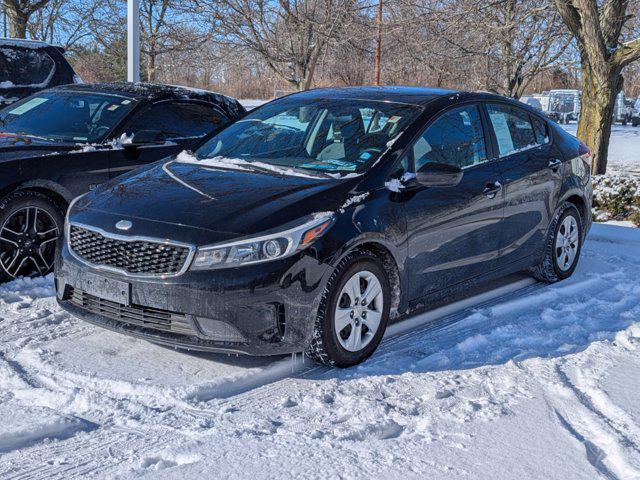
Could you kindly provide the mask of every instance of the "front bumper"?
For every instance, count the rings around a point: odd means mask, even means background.
[[[56,290],[59,304],[74,316],[108,329],[176,348],[205,351],[241,353],[253,355],[285,354],[304,350],[311,340],[318,306],[332,267],[303,252],[278,261],[235,268],[209,271],[187,272],[179,277],[164,279],[141,279],[99,270],[86,265],[71,255],[66,244],[60,242],[56,259]],[[118,291],[114,299],[114,284]]]

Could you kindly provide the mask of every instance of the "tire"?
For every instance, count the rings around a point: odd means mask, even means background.
[[[366,251],[350,253],[341,261],[332,274],[324,291],[315,322],[313,338],[306,352],[309,357],[323,364],[344,368],[359,364],[371,356],[378,346],[384,334],[388,323],[391,301],[391,289],[388,277],[381,261],[372,253]],[[371,295],[372,302],[364,307],[362,299],[357,306],[347,291],[353,287],[359,290],[361,294],[366,294],[369,287],[375,287],[376,279],[379,284],[380,292],[375,298]],[[339,309],[343,311],[342,321],[335,322]],[[375,332],[367,330],[377,322],[379,318]],[[339,324],[347,324],[338,332]],[[356,287],[355,279],[359,280]],[[377,290],[373,288],[372,295]]]
[[[62,233],[64,226],[64,206],[51,197],[41,192],[29,190],[18,190],[4,197],[0,202],[0,280],[7,280],[21,276],[33,277],[46,275],[53,270],[53,258],[57,237]]]
[[[583,229],[581,216],[575,205],[566,201],[557,211],[550,226],[545,248],[543,260],[533,270],[534,277],[538,280],[547,283],[554,283],[569,277],[573,274],[578,263],[581,251],[583,238]],[[562,248],[563,240],[558,236],[564,236],[568,230],[569,234]],[[566,228],[571,225],[575,225],[575,232],[570,228]],[[570,262],[565,262],[569,258]]]
[[[634,119],[632,121],[632,126],[634,127],[638,127],[636,126],[640,125],[640,120]]]

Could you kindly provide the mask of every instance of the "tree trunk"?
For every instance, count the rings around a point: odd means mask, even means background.
[[[610,139],[615,101],[621,86],[621,77],[618,71],[611,72],[607,75],[598,75],[587,62],[583,60],[582,75],[582,94],[581,111],[577,135],[592,151],[592,174],[606,174],[608,148]]]
[[[13,9],[5,5],[7,15],[9,19],[10,27],[10,36],[13,38],[17,38],[26,39],[27,27],[29,15],[24,12]]]
[[[155,82],[156,78],[156,53],[152,50],[148,55],[148,62],[147,81],[152,83]]]

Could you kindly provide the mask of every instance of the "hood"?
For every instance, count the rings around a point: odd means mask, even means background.
[[[343,204],[356,179],[340,180],[322,177],[314,178],[254,170],[229,170],[176,162],[163,162],[135,172],[99,188],[79,201],[73,209],[71,220],[118,234],[114,224],[122,219],[132,220],[133,226],[126,235],[171,239],[200,245],[219,242],[262,233],[319,212],[335,211]]]
[[[11,160],[19,158],[34,157],[60,152],[70,151],[79,147],[77,145],[70,143],[54,142],[25,135],[0,132],[0,160]]]

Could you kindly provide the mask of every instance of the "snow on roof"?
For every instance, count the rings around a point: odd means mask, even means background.
[[[170,98],[179,99],[197,99],[213,103],[224,108],[225,113],[232,118],[237,117],[245,112],[244,107],[234,98],[210,91],[188,87],[142,82],[105,82],[107,83],[83,84],[72,84],[63,86],[58,88],[68,90],[68,89],[80,91],[109,91],[128,94],[140,98],[144,98],[152,102]]]
[[[44,42],[40,41],[27,39],[5,38],[0,37],[0,46],[14,46],[36,48],[42,48],[50,46],[50,45]]]

